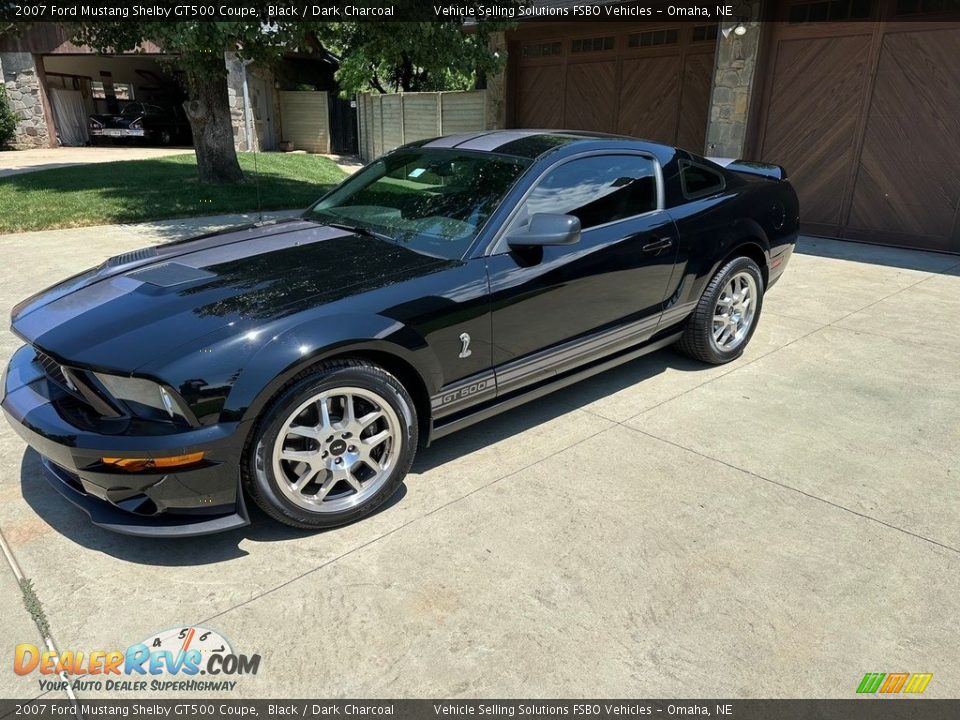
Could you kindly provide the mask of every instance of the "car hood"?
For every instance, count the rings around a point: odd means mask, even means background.
[[[97,267],[66,280],[22,302],[12,310],[12,329],[23,338],[61,361],[97,369],[130,372],[173,349],[232,323],[241,327],[260,326],[308,308],[431,272],[451,262],[423,255],[392,243],[299,219],[275,223],[251,225],[140,250],[113,257]]]

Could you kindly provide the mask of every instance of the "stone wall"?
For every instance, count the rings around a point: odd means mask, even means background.
[[[268,132],[265,124],[261,124],[260,133],[255,129],[252,143],[248,146],[243,85],[244,71],[244,63],[232,52],[227,52],[224,57],[227,70],[228,99],[234,133],[234,143],[236,151],[271,149],[275,148],[280,132],[279,128],[280,120],[279,95],[273,88],[275,78],[270,69],[251,64],[247,66],[248,83],[257,78],[265,81],[265,86],[268,90],[270,107],[268,111],[272,119],[272,138],[260,137]],[[254,118],[251,113],[251,124],[255,125]],[[252,102],[252,88],[248,87]]]
[[[736,6],[735,12],[739,19],[735,21],[722,23],[718,38],[706,142],[706,152],[707,156],[738,158],[743,157],[746,141],[751,104],[759,94],[756,62],[760,45],[761,24],[754,19],[759,16],[760,2],[744,2]],[[737,35],[732,29],[742,23],[747,31],[742,35]]]
[[[49,146],[48,128],[44,110],[39,77],[33,55],[25,52],[1,52],[0,57],[0,69],[11,107],[20,118],[12,145],[16,148],[23,149]]]
[[[237,151],[248,151],[247,133],[244,109],[245,105],[243,89],[243,79],[244,75],[243,62],[232,52],[227,52],[224,56],[228,74],[227,78],[228,98],[234,135],[234,146]]]

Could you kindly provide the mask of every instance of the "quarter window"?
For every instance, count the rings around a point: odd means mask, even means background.
[[[718,193],[725,188],[725,180],[721,174],[702,165],[688,161],[681,161],[681,183],[684,196],[688,199],[692,199]]]
[[[513,224],[514,227],[526,225],[533,214],[542,213],[570,214],[579,217],[583,230],[654,210],[658,207],[657,181],[655,163],[652,159],[640,156],[625,155],[621,156],[595,156],[570,161],[549,172],[534,188],[523,203]]]

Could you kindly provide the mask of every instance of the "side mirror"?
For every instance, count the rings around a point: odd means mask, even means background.
[[[515,228],[507,234],[507,243],[512,248],[535,247],[558,245],[570,245],[578,242],[581,234],[581,224],[579,218],[570,215],[551,213],[537,213],[532,215],[528,224],[522,227]]]

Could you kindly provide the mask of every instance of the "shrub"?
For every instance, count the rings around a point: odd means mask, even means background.
[[[0,147],[8,146],[15,136],[16,127],[19,119],[16,113],[11,109],[5,86],[1,81],[0,83]]]

